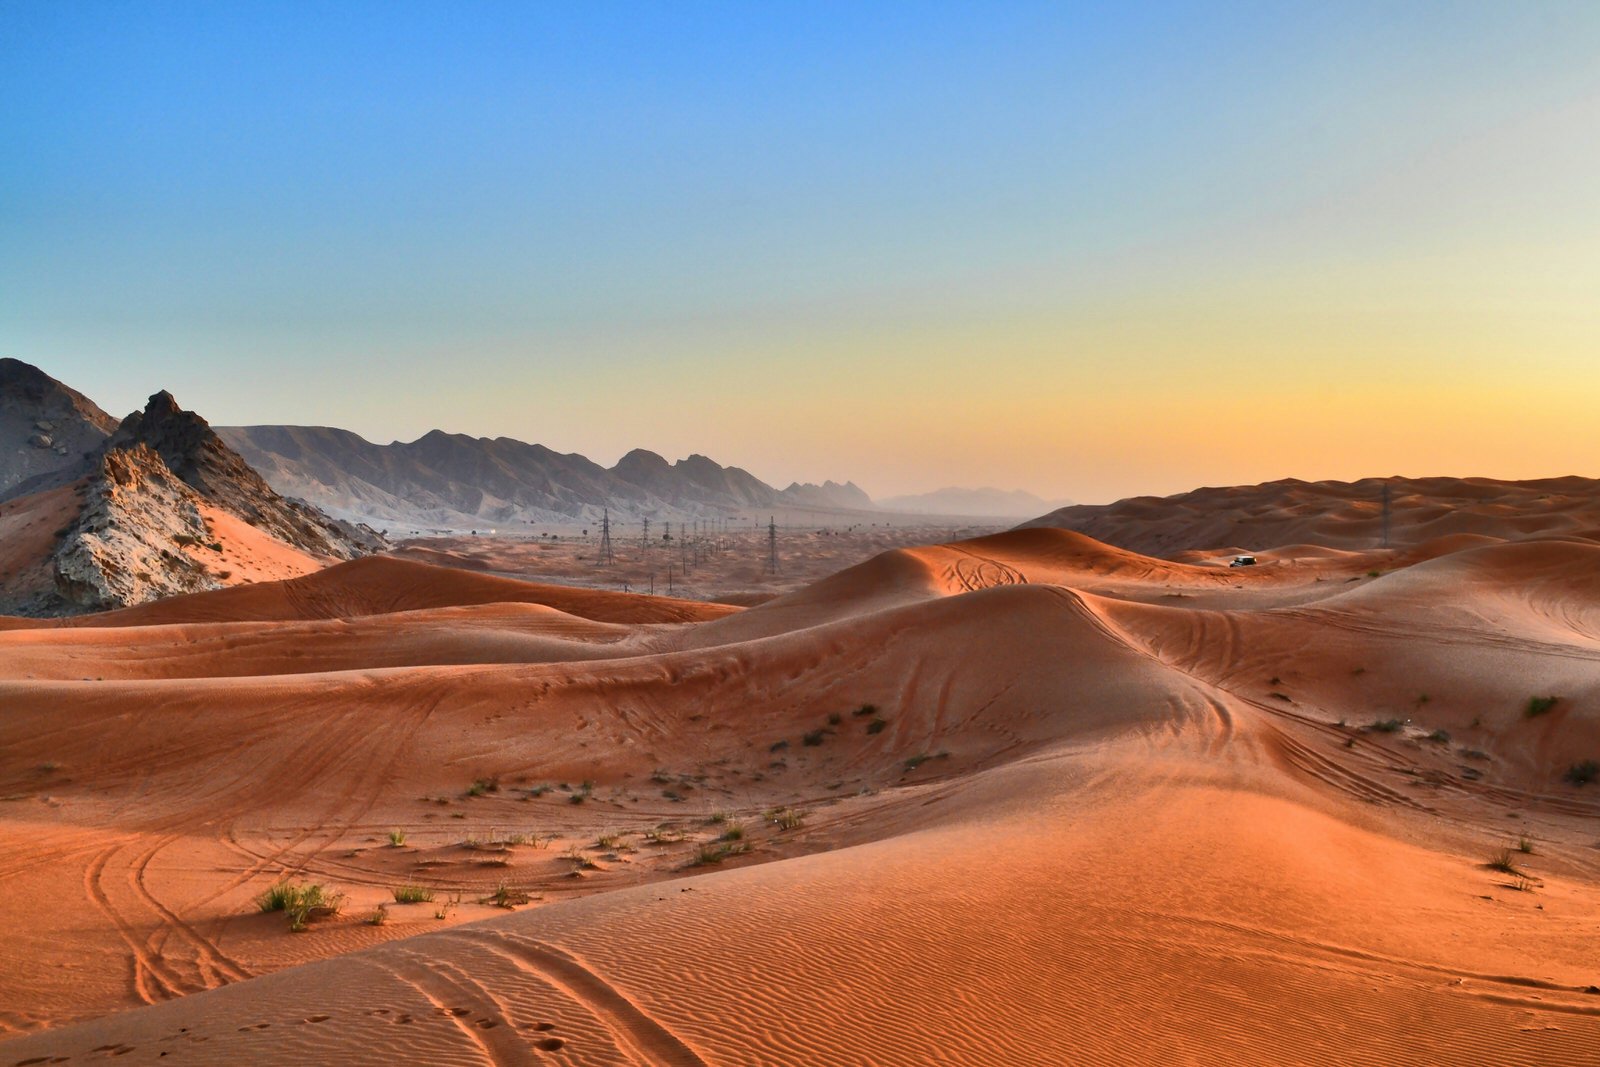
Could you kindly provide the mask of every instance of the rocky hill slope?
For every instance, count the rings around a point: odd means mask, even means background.
[[[117,427],[117,422],[86,397],[60,383],[35,367],[12,358],[0,358],[0,500],[24,482],[83,467],[86,455],[95,451]]]
[[[796,484],[779,491],[739,467],[725,467],[700,454],[673,463],[655,453],[637,448],[608,469],[580,455],[559,453],[544,446],[505,438],[477,438],[435,430],[414,441],[377,445],[346,430],[325,427],[253,426],[218,428],[217,433],[280,492],[309,501],[330,514],[395,530],[493,527],[597,521],[604,509],[617,519],[681,521],[714,517],[749,508],[794,507],[865,510],[873,507],[870,497],[852,483]]]
[[[32,367],[6,366],[10,424],[52,424],[67,452],[49,448],[54,463],[10,455],[0,469],[11,492],[0,505],[0,613],[38,615],[66,614],[123,607],[177,594],[308,573],[331,561],[353,559],[383,546],[374,532],[334,520],[308,505],[281,497],[195,413],[183,410],[168,392],[153,394],[145,408],[115,425],[89,401]]]

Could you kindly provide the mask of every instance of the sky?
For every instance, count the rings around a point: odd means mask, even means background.
[[[442,430],[533,441],[609,464],[635,446],[677,458],[697,451],[776,483],[852,479],[875,496],[988,484],[1088,502],[1287,477],[1600,475],[1600,3],[838,3],[141,3],[0,0],[0,352],[38,365],[121,416],[162,387],[215,424],[339,425],[380,443]]]

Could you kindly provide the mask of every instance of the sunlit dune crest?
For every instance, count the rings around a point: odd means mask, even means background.
[[[92,625],[22,624],[3,632],[4,887],[35,906],[0,979],[11,1062],[125,1049],[132,1062],[497,1062],[662,1063],[1459,1062],[1588,1063],[1600,1033],[1592,839],[1600,798],[1575,769],[1600,754],[1595,664],[1600,658],[1600,546],[1580,539],[1505,541],[1478,534],[1404,551],[1296,548],[1235,569],[1223,558],[1174,563],[1107,546],[1078,532],[1041,528],[895,551],[746,610],[547,586],[392,559],[356,560],[290,580],[182,597],[93,618]],[[285,878],[345,895],[342,911],[293,933],[253,898]],[[397,903],[406,885],[432,900]]]

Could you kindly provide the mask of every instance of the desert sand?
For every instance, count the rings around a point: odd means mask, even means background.
[[[1383,542],[1385,491],[1389,494],[1389,543],[1411,547],[1444,537],[1467,535],[1502,539],[1600,532],[1600,480],[1574,476],[1513,481],[1478,477],[1392,477],[1349,482],[1288,479],[1254,485],[1200,488],[1168,497],[1135,496],[1104,505],[1072,505],[1033,520],[1023,525],[1073,529],[1106,542],[1148,554],[1166,556],[1189,550],[1232,549],[1245,552],[1301,542],[1359,551]]]
[[[940,545],[899,547],[746,608],[530,582],[413,560],[375,559],[65,622],[9,621],[0,638],[0,890],[13,907],[0,961],[0,1062],[560,1064],[1595,1063],[1600,1040],[1600,783],[1580,783],[1600,751],[1600,544],[1575,535],[1514,542],[1510,524],[1384,550],[1256,543],[1260,566],[1230,570],[1221,551],[1158,560],[1060,529],[1029,529]],[[344,894],[343,909],[297,931],[255,900],[284,880]],[[397,886],[432,892],[428,902],[397,903]]]

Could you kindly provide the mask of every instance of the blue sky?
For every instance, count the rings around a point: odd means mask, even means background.
[[[1352,477],[1391,472],[1529,475],[1573,472],[1572,443],[1600,444],[1573,392],[1593,386],[1600,237],[1600,9],[1590,4],[738,4],[295,4],[7,3],[0,15],[0,353],[37,363],[121,414],[161,387],[215,421],[337,424],[384,442],[433,429],[521,437],[609,462],[631,447],[704,452],[778,482],[853,477],[877,495],[980,482],[1089,499],[1272,477]],[[1485,432],[1498,403],[1537,406],[1541,426]]]

